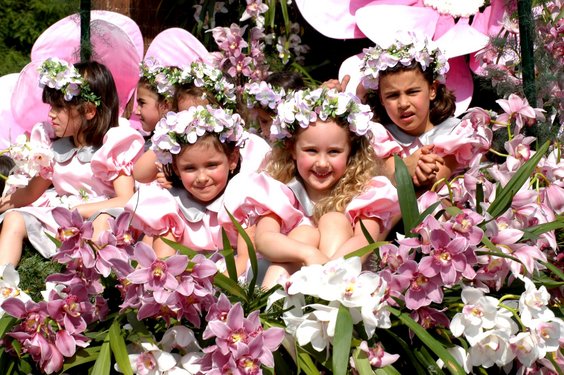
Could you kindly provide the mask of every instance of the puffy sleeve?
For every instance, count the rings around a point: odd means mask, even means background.
[[[225,193],[224,206],[235,218],[244,227],[254,226],[260,217],[271,213],[277,215],[281,220],[282,225],[281,232],[285,234],[290,232],[305,216],[297,207],[299,206],[293,192],[284,184],[261,172],[247,175],[243,174],[239,174],[232,179],[229,183]],[[219,222],[226,224],[230,224],[231,220],[225,211],[219,215]]]
[[[248,173],[258,172],[262,166],[267,155],[271,150],[270,145],[262,138],[254,134],[249,134],[249,138],[245,141],[245,145],[240,149],[241,161],[241,172]]]
[[[125,206],[126,211],[132,212],[132,218],[131,225],[135,228],[151,236],[157,236],[162,235],[170,231],[176,238],[181,238],[185,228],[185,223],[181,216],[178,207],[178,203],[167,189],[162,188],[156,184],[142,184],[137,191]]]
[[[143,153],[144,140],[142,136],[139,132],[132,128],[124,126],[120,126],[109,129],[105,136],[103,145],[94,155],[91,161],[91,167],[95,176],[104,180],[111,181],[118,177],[120,174],[131,175],[132,169],[135,162]]]
[[[362,193],[351,201],[344,211],[353,224],[359,219],[366,218],[375,218],[380,220],[386,229],[391,229],[391,219],[400,212],[397,191],[388,178],[382,176],[372,177],[369,183],[367,189]]]
[[[468,166],[476,156],[489,150],[491,142],[491,137],[485,132],[481,132],[480,129],[475,129],[471,121],[467,119],[460,122],[447,134],[442,134],[438,136],[433,140],[434,148],[434,152],[441,156],[454,155],[458,163],[463,166]]]
[[[52,148],[52,139],[54,136],[53,130],[50,124],[46,122],[41,122],[34,125],[31,130],[29,139],[29,143],[32,149],[29,156],[37,163],[39,175],[44,178],[50,180],[52,179],[53,167],[54,162]]]
[[[374,125],[372,128],[373,134],[371,142],[376,155],[381,158],[386,158],[395,155],[400,155],[403,151],[402,147],[385,128],[382,124],[378,123],[374,123]]]

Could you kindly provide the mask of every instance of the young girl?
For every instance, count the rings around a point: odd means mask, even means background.
[[[173,180],[173,188],[168,190],[156,185],[142,185],[125,208],[133,212],[132,225],[147,234],[157,255],[162,258],[174,254],[175,250],[166,244],[161,237],[177,242],[196,250],[208,250],[215,251],[223,248],[221,228],[218,218],[225,202],[229,199],[226,190],[229,180],[238,173],[239,165],[239,149],[247,138],[240,116],[229,111],[208,106],[198,106],[176,113],[171,111],[158,123],[152,138],[152,149],[163,168],[165,175]],[[237,245],[237,231],[229,227],[227,232],[231,243]],[[240,254],[237,261],[240,274],[246,267],[246,258]]]
[[[43,88],[43,101],[50,105],[49,116],[52,124],[38,124],[32,131],[32,137],[41,138],[52,151],[52,160],[38,175],[32,178],[27,185],[0,199],[0,212],[5,212],[0,239],[0,264],[10,263],[17,266],[21,255],[23,238],[28,237],[33,246],[45,257],[51,257],[57,248],[44,232],[48,232],[52,236],[56,235],[58,226],[51,214],[53,206],[65,206],[77,210],[86,219],[101,210],[123,206],[134,193],[134,181],[131,175],[131,167],[142,151],[143,139],[136,131],[128,127],[118,127],[118,99],[112,75],[104,65],[93,61],[70,65],[64,61],[50,58],[42,64],[40,74],[40,84]],[[52,194],[48,197],[49,207],[30,207],[52,184],[55,189],[48,192]],[[50,137],[53,133],[57,139],[51,142]]]
[[[272,126],[274,136],[282,140],[274,148],[265,172],[254,175],[246,196],[236,201],[226,203],[228,209],[241,221],[256,222],[255,244],[258,252],[272,263],[263,282],[263,286],[270,287],[276,283],[280,275],[291,273],[303,265],[322,263],[349,253],[367,244],[360,221],[376,241],[384,238],[399,210],[396,190],[385,176],[376,176],[378,171],[377,162],[369,143],[372,114],[367,106],[360,104],[357,98],[349,94],[324,89],[296,91],[278,106],[278,114]],[[293,214],[297,209],[302,214],[300,219]],[[271,199],[274,194],[287,199]]]
[[[472,158],[482,150],[483,139],[472,127],[458,126],[461,121],[453,117],[455,110],[455,96],[444,86],[444,77],[448,70],[448,63],[442,52],[426,39],[419,40],[414,33],[403,33],[389,46],[377,46],[365,49],[361,71],[362,77],[361,81],[369,95],[374,93],[376,97],[369,101],[373,106],[377,120],[384,124],[384,128],[376,125],[373,145],[378,156],[386,159],[387,175],[392,177],[395,169],[393,155],[397,154],[403,159],[417,187],[429,187],[441,179],[450,177],[455,172],[470,164]]]

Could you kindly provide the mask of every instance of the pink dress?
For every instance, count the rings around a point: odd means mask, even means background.
[[[245,191],[241,190],[237,201],[226,201],[226,207],[238,221],[247,225],[254,225],[260,217],[272,213],[276,215],[281,219],[282,224],[281,233],[286,234],[299,225],[313,225],[314,204],[310,199],[302,183],[295,178],[286,185],[272,178],[265,173],[257,173],[249,176],[249,180],[245,185]],[[392,217],[399,213],[399,205],[396,189],[386,177],[378,176],[371,179],[365,191],[351,201],[345,209],[345,213],[353,226],[359,218],[374,218],[379,220],[384,228],[390,229]]]
[[[437,125],[425,133],[419,136],[410,135],[402,131],[399,127],[394,124],[382,125],[376,122],[373,131],[374,135],[372,139],[372,144],[377,156],[381,158],[385,158],[395,155],[405,157],[410,155],[423,146],[428,145],[434,145],[434,152],[440,156],[454,155],[459,165],[463,166],[467,166],[471,164],[473,160],[489,149],[490,137],[484,133],[482,128],[475,129],[470,120],[462,120],[452,117]]]
[[[226,198],[226,192],[209,204],[204,205],[194,200],[185,189],[174,187],[170,190],[162,188],[156,184],[142,184],[132,198],[125,206],[125,210],[133,213],[131,225],[150,236],[160,236],[171,232],[179,243],[193,250],[199,251],[206,250],[218,250],[223,248],[223,243],[221,231],[222,227],[218,219],[219,212],[223,209],[223,203]],[[236,246],[237,232],[232,228],[228,228],[227,232],[231,245]]]
[[[51,214],[52,208],[60,206],[70,208],[82,203],[101,201],[115,196],[113,181],[120,175],[131,175],[133,164],[142,155],[144,140],[135,129],[123,126],[111,128],[105,135],[103,144],[99,149],[89,146],[76,148],[68,137],[58,139],[51,142],[48,137],[40,134],[50,134],[49,124],[40,123],[32,130],[51,147],[54,157],[50,167],[41,172],[41,176],[52,181],[54,189],[50,189],[36,201],[41,204],[13,209],[23,214],[29,239],[34,248],[45,257],[51,257],[56,251],[56,245],[44,234],[45,230],[54,237],[58,226]]]
[[[240,148],[241,164],[240,172],[246,173],[250,173],[259,171],[266,157],[271,150],[270,145],[262,138],[256,134],[248,133],[249,137],[245,142],[244,146]]]

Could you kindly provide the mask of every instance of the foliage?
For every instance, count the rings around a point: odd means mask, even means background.
[[[75,13],[79,10],[79,0],[32,0],[28,1],[8,0],[2,0],[0,3],[0,53],[3,57],[0,63],[0,76],[10,73],[19,72],[30,60],[29,54],[33,44],[40,34],[52,24],[68,15]]]

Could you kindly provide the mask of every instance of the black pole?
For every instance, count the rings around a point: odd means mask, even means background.
[[[80,14],[81,26],[80,31],[81,35],[80,50],[80,55],[81,61],[89,61],[91,56],[90,28],[90,20],[91,0],[80,0]]]
[[[534,107],[537,105],[537,99],[535,83],[534,62],[534,52],[533,48],[534,42],[534,26],[532,12],[532,0],[518,0],[518,15],[520,39],[521,62],[522,66],[523,89],[526,97],[530,105]]]

